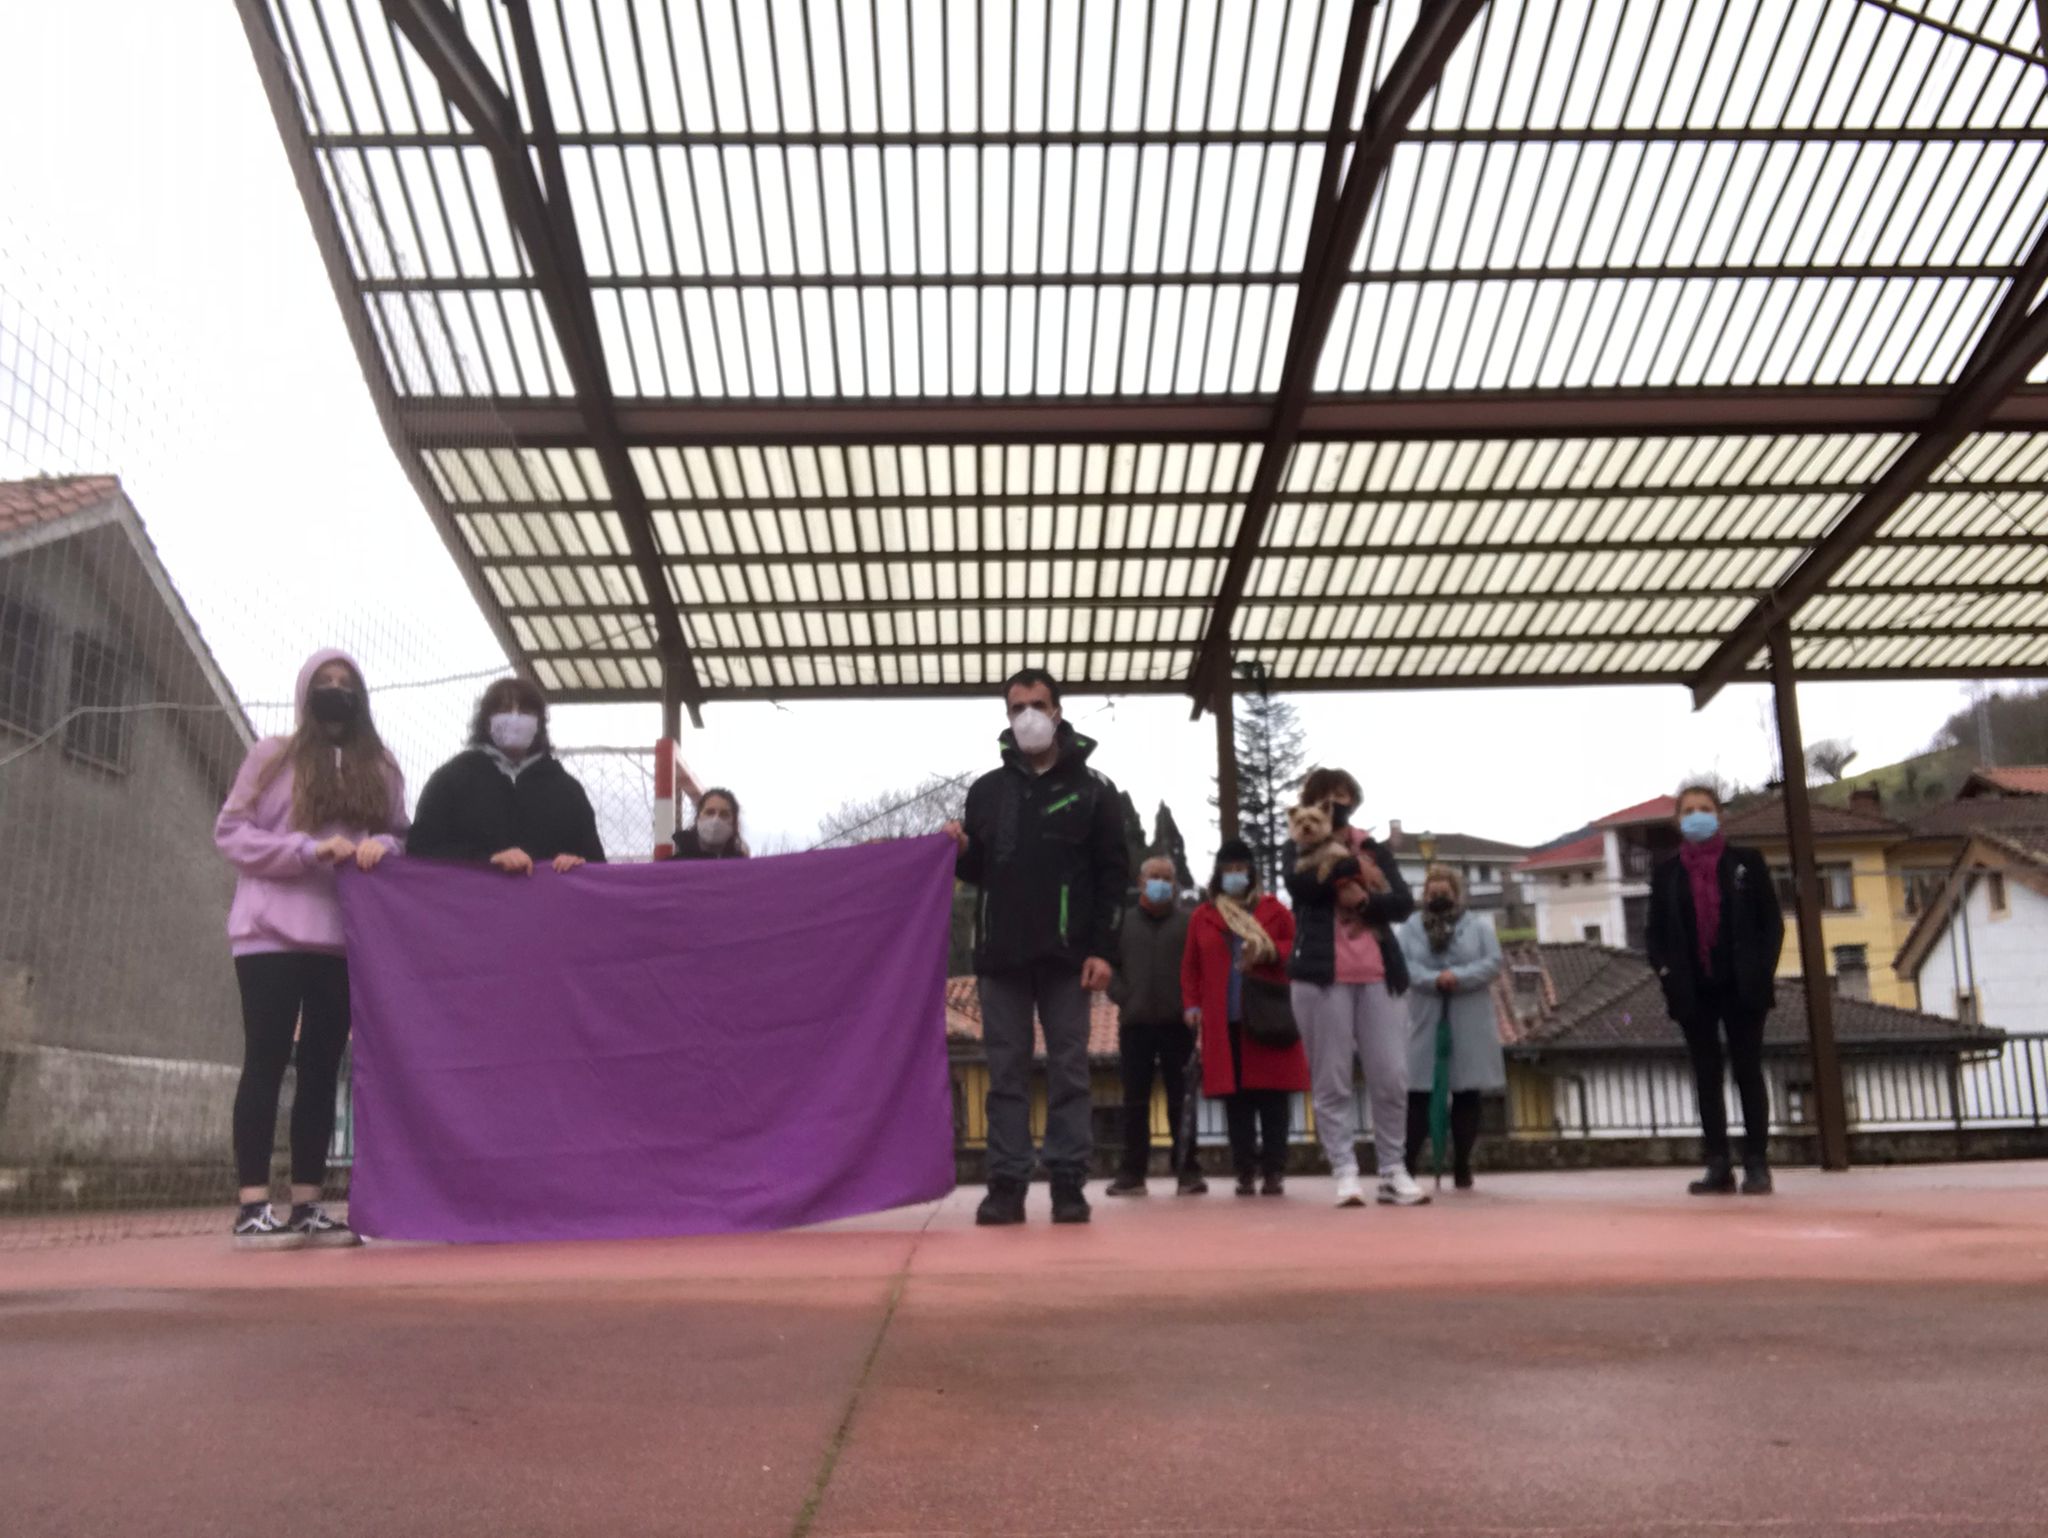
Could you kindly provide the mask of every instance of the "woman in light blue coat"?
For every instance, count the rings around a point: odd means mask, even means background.
[[[1456,1188],[1468,1191],[1473,1185],[1471,1158],[1478,1135],[1482,1094],[1504,1090],[1507,1077],[1491,987],[1503,967],[1501,952],[1493,927],[1482,917],[1466,912],[1463,882],[1454,870],[1437,864],[1427,872],[1420,909],[1396,931],[1411,974],[1407,1140],[1408,1167],[1413,1171],[1429,1134],[1431,1090],[1436,1074],[1438,1024],[1448,1006],[1451,1042],[1449,1070],[1450,1118]]]

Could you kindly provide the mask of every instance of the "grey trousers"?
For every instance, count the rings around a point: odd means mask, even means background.
[[[1078,965],[1054,960],[1016,971],[978,976],[984,1047],[989,1076],[986,1100],[988,1177],[1029,1181],[1034,1165],[1030,1118],[1034,1007],[1047,1047],[1048,1111],[1043,1161],[1052,1176],[1086,1179],[1094,1150],[1089,1055],[1090,999],[1081,986]]]
[[[1339,1176],[1358,1173],[1356,1146],[1359,1130],[1353,1071],[1354,1059],[1362,1065],[1368,1094],[1379,1173],[1403,1167],[1408,1071],[1407,1059],[1408,1013],[1382,983],[1317,985],[1295,981],[1290,992],[1293,1008],[1309,1061],[1318,1134],[1333,1172]]]

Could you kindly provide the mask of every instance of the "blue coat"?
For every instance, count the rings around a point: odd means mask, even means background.
[[[1449,969],[1457,979],[1457,991],[1450,995],[1452,1040],[1451,1091],[1496,1091],[1505,1088],[1506,1074],[1491,986],[1504,965],[1498,941],[1488,921],[1469,912],[1460,916],[1446,951],[1433,951],[1424,928],[1424,917],[1418,911],[1396,931],[1412,978],[1408,999],[1411,1021],[1409,1041],[1409,1085],[1412,1092],[1428,1092],[1434,1079],[1436,1030],[1446,996],[1435,987],[1439,974]]]

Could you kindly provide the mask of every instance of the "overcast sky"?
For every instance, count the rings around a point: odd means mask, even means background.
[[[5,471],[106,469],[122,473],[173,574],[237,688],[247,700],[283,699],[304,653],[332,641],[358,651],[375,687],[490,669],[503,660],[383,437],[342,326],[232,5],[71,0],[0,6],[0,327],[85,354],[91,367],[84,393],[108,418],[38,444]],[[1367,820],[1535,843],[1708,769],[1751,782],[1772,773],[1766,692],[1737,686],[1696,715],[1678,688],[1303,696],[1298,702],[1314,758],[1352,767],[1367,789]],[[821,815],[843,801],[992,762],[1001,708],[995,702],[714,706],[684,748],[702,778],[736,788],[753,837],[807,843]],[[1161,797],[1173,804],[1199,865],[1215,843],[1207,806],[1215,755],[1212,723],[1190,723],[1185,699],[1073,699],[1067,713],[1104,743],[1097,764],[1132,793],[1148,817]],[[1868,767],[1918,750],[1967,693],[1962,685],[1812,685],[1801,692],[1807,738],[1850,737]],[[459,740],[470,682],[383,696],[377,704],[414,782]],[[648,744],[659,730],[652,707],[565,711],[557,733],[563,741]],[[0,390],[0,428],[22,410]]]

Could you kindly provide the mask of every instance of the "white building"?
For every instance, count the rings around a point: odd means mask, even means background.
[[[1465,884],[1468,909],[1484,916],[1498,929],[1521,929],[1530,922],[1521,883],[1513,871],[1528,853],[1527,847],[1460,833],[1416,832],[1404,829],[1400,819],[1389,820],[1383,841],[1394,855],[1398,867],[1412,890],[1419,896],[1430,864],[1440,864],[1456,870]]]
[[[1911,932],[1895,963],[1900,976],[1913,979],[1922,1011],[1947,1018],[1994,1025],[2011,1032],[2048,1032],[2048,812],[2042,829],[1977,829],[1951,869],[1942,888]]]
[[[1601,818],[1580,835],[1522,861],[1512,870],[1533,910],[1539,944],[1587,942],[1640,950],[1647,914],[1651,872],[1656,862],[1676,848],[1675,799],[1664,795]]]

